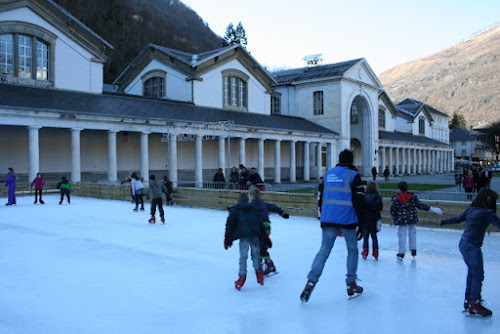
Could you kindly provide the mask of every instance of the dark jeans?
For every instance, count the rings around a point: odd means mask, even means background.
[[[40,189],[35,189],[35,201],[38,201],[38,197],[41,202],[42,200],[42,191],[44,190]]]
[[[371,235],[372,241],[372,247],[373,249],[377,249],[379,248],[378,241],[377,232],[375,231],[371,231],[373,232],[366,232],[363,238],[363,246],[364,248],[368,248],[369,244],[369,238]]]
[[[158,211],[159,209],[160,216],[164,216],[163,203],[163,201],[161,197],[160,198],[156,198],[152,199],[151,204],[151,215],[154,216],[156,212],[156,208],[158,205]]]
[[[481,299],[482,283],[484,279],[484,275],[483,260],[482,252],[480,247],[472,245],[467,242],[460,241],[459,245],[460,251],[466,264],[468,268],[466,283],[466,288],[465,295],[469,296],[469,300],[477,300]]]

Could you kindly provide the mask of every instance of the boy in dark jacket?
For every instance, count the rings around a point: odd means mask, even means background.
[[[63,176],[58,184],[56,188],[59,189],[60,189],[60,200],[59,205],[61,205],[63,201],[65,194],[69,205],[70,203],[70,194],[71,184],[67,179],[65,176]]]
[[[264,276],[259,258],[260,246],[260,239],[272,247],[271,241],[265,232],[264,226],[260,220],[257,210],[249,202],[249,197],[247,193],[240,193],[238,197],[238,203],[229,209],[229,215],[227,219],[225,232],[224,247],[226,250],[231,247],[234,240],[240,240],[239,245],[240,254],[239,265],[239,277],[235,284],[235,289],[240,290],[246,281],[248,252],[250,247],[251,257],[253,266],[256,272],[257,282],[262,285],[264,284]]]
[[[272,212],[276,213],[283,217],[283,218],[288,219],[289,215],[285,213],[281,208],[275,205],[266,202],[261,199],[260,190],[255,187],[251,187],[249,192],[251,203],[257,210],[260,220],[263,224],[265,228],[267,236],[271,234],[271,223],[269,217],[269,213]],[[276,268],[273,262],[270,257],[268,250],[268,245],[263,241],[260,246],[260,261],[264,261],[266,267],[263,272],[264,276],[276,273]]]
[[[160,218],[163,224],[165,223],[164,213],[163,206],[162,193],[167,193],[167,189],[165,185],[157,181],[155,175],[151,175],[149,179],[149,186],[147,194],[147,198],[151,198],[151,217],[148,222],[154,224],[156,220],[155,219],[156,208],[157,206],[160,213]]]
[[[481,249],[487,227],[491,224],[500,229],[500,219],[496,213],[496,203],[498,199],[498,194],[494,191],[489,189],[483,188],[478,194],[476,198],[466,210],[459,216],[441,221],[441,225],[452,224],[457,224],[466,221],[463,233],[459,243],[459,248],[468,269],[465,294],[464,309],[469,311],[470,315],[492,316],[492,311],[481,305],[481,298],[482,282],[484,278],[483,257]]]

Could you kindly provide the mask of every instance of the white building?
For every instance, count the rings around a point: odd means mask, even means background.
[[[364,59],[269,74],[243,47],[233,46],[198,54],[191,54],[149,44],[115,81],[118,93],[103,93],[103,65],[111,46],[51,0],[0,1],[0,155],[0,171],[12,166],[18,174],[31,180],[39,171],[47,175],[69,174],[73,182],[104,179],[113,183],[136,169],[143,176],[168,173],[173,182],[194,182],[198,186],[211,179],[218,167],[228,168],[241,164],[256,168],[266,182],[309,181],[322,175],[325,169],[335,165],[339,151],[348,148],[354,149],[357,167],[367,176],[372,166],[394,166],[399,173],[444,172],[452,169],[452,149],[448,144],[446,115],[426,107],[415,113],[393,105],[377,78]],[[426,130],[419,133],[421,121]]]

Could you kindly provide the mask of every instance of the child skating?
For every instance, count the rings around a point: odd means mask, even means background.
[[[164,225],[165,222],[163,206],[162,193],[167,192],[167,188],[161,183],[157,181],[155,175],[151,175],[149,179],[149,186],[147,194],[147,198],[151,198],[151,218],[149,219],[149,223],[154,224],[156,221],[155,215],[156,211],[156,207],[158,207],[161,221]]]
[[[363,250],[361,254],[364,260],[368,257],[369,251],[369,239],[371,236],[372,242],[372,255],[377,261],[379,256],[379,247],[377,233],[377,221],[381,219],[381,213],[380,213],[383,208],[383,204],[382,197],[379,195],[377,185],[375,182],[372,181],[367,184],[365,191],[365,198],[366,202],[365,213],[364,218],[366,226],[366,230],[363,237]]]
[[[64,196],[68,197],[67,198],[68,204],[72,203],[70,201],[71,183],[67,180],[66,176],[63,176],[58,184],[56,188],[59,189],[60,189],[60,199],[59,204],[60,206],[63,202]]]
[[[447,219],[441,221],[441,225],[453,224],[457,224],[465,221],[465,227],[459,243],[459,248],[468,269],[467,273],[464,305],[464,309],[472,315],[478,315],[486,317],[492,316],[492,311],[483,306],[481,297],[482,283],[484,279],[484,271],[482,250],[481,249],[487,227],[491,224],[500,229],[500,219],[496,213],[496,203],[498,199],[498,194],[493,190],[483,188],[465,211],[457,217]]]
[[[247,193],[240,193],[238,197],[238,203],[229,209],[229,215],[226,222],[224,245],[225,250],[231,247],[234,240],[239,240],[239,248],[240,254],[239,263],[238,278],[235,282],[235,288],[240,291],[246,281],[247,273],[247,266],[248,252],[250,248],[252,264],[255,271],[258,285],[264,285],[264,276],[259,258],[261,238],[269,247],[273,247],[271,241],[265,232],[265,229],[258,215],[257,209],[249,203],[249,197]]]
[[[30,187],[34,187],[35,191],[35,197],[34,204],[38,203],[39,200],[40,204],[45,204],[43,200],[42,199],[42,193],[45,186],[45,182],[41,173],[37,173],[36,177],[32,182]]]

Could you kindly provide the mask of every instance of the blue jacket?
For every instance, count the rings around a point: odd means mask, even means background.
[[[229,215],[226,222],[226,226],[225,235],[229,234],[232,240],[236,240],[241,238],[262,237],[265,233],[264,225],[262,223],[260,219],[256,208],[248,202],[240,202],[229,209]]]
[[[337,227],[345,227],[349,225],[354,228],[359,221],[356,211],[361,209],[364,202],[364,195],[358,192],[358,187],[362,185],[361,179],[358,172],[351,166],[339,164],[337,166],[327,171],[324,178],[324,185],[321,215],[321,226],[326,227],[330,226]]]
[[[260,219],[264,225],[267,233],[269,234],[270,232],[270,225],[269,212],[273,212],[282,215],[284,211],[279,207],[273,204],[268,203],[260,199],[255,198],[251,202],[252,205],[257,209],[258,213]]]
[[[483,208],[470,206],[461,214],[459,216],[443,220],[443,225],[450,224],[457,224],[466,221],[466,222],[460,243],[467,243],[481,248],[486,230],[490,223],[500,229],[500,219],[494,210],[489,208]]]

